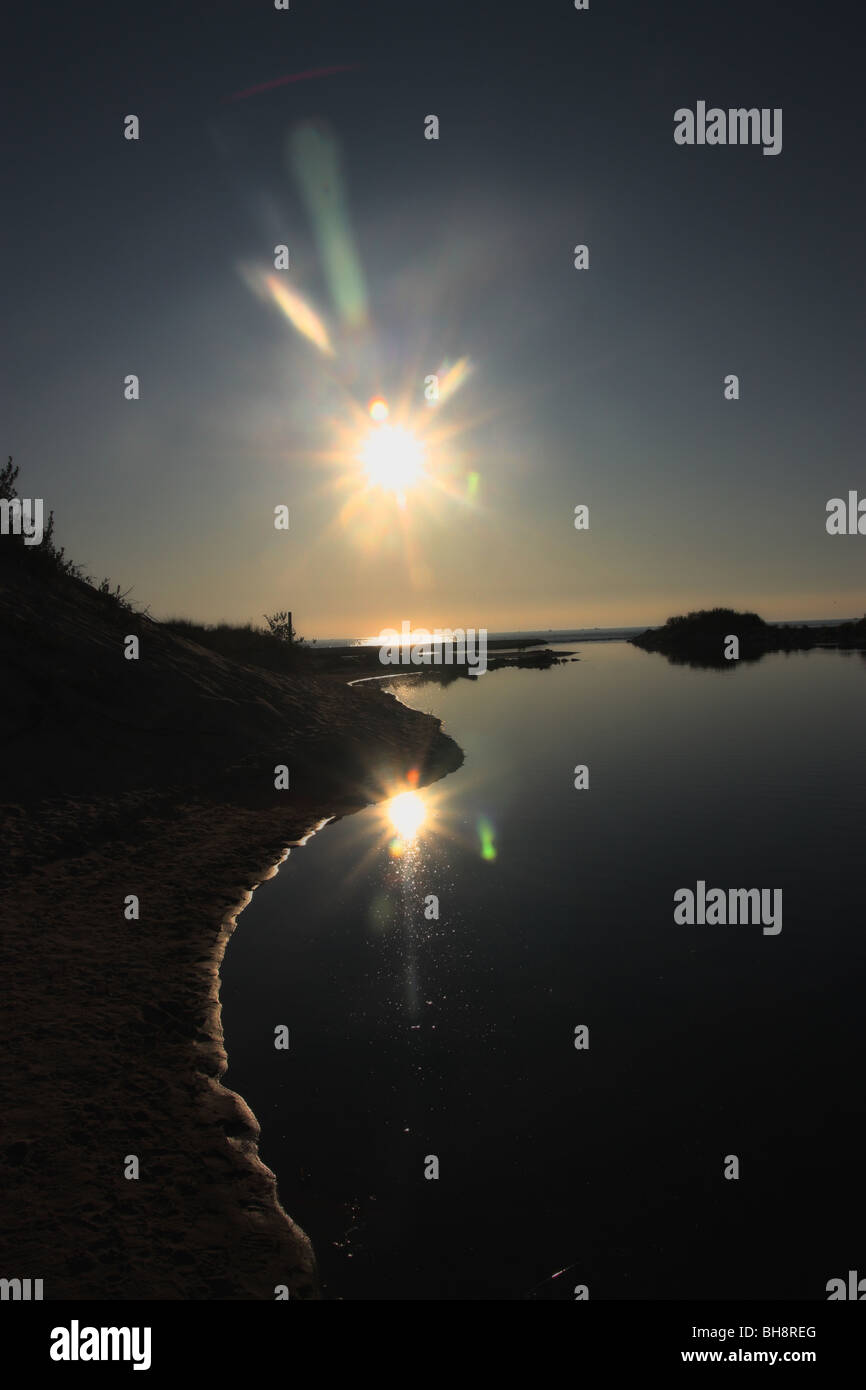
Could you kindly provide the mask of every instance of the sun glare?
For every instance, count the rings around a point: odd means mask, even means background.
[[[417,792],[408,791],[398,795],[388,804],[387,811],[393,827],[404,842],[413,842],[426,818],[426,808],[421,795]]]
[[[407,492],[424,477],[424,449],[420,442],[413,434],[401,427],[382,424],[370,432],[364,443],[359,456],[369,483],[395,494],[400,504],[404,506]]]

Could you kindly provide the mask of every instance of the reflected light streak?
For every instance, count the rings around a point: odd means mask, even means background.
[[[467,355],[463,356],[452,366],[443,365],[439,370],[438,393],[438,398],[434,398],[429,401],[430,405],[443,404],[460,389],[472,373],[473,365]]]
[[[316,346],[324,355],[332,357],[335,355],[326,326],[310,304],[300,295],[289,287],[277,275],[271,274],[266,277],[265,284],[273,299],[296,330]]]
[[[287,85],[332,75],[340,72],[357,70],[357,65],[345,65],[341,64],[313,69],[289,75],[263,83],[251,88],[236,92],[224,100],[235,102]]]
[[[367,293],[359,256],[353,241],[338,139],[322,121],[306,121],[294,129],[289,138],[287,154],[310,219],[317,248],[332,300],[338,314],[346,325],[356,328],[364,324],[367,318]]]

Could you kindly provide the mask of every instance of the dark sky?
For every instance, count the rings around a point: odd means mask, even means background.
[[[776,618],[862,614],[865,538],[826,535],[826,501],[866,485],[862,462],[864,286],[862,48],[855,5],[592,2],[582,13],[568,0],[420,5],[293,0],[287,13],[267,3],[47,6],[7,22],[3,46],[4,326],[0,448],[21,466],[20,490],[54,508],[59,541],[97,577],[109,574],[156,614],[246,620],[288,606],[306,635],[359,635],[402,622],[503,627],[655,622],[689,607],[730,602]],[[344,322],[285,149],[293,131],[312,119],[339,151],[344,235],[362,271],[367,314],[361,327]],[[402,509],[389,494],[357,496],[358,412],[379,392],[428,436],[428,478]],[[673,112],[697,104],[783,109],[783,152],[770,158],[757,147],[677,147]],[[326,357],[250,286],[249,267],[272,270],[275,243],[291,247],[285,283],[320,316],[335,351]],[[424,376],[467,356],[473,368],[461,390],[431,409],[423,399]],[[342,64],[350,70],[226,99],[284,76]],[[274,532],[273,507],[291,506],[290,533]],[[739,374],[741,400],[723,400],[725,374]],[[573,269],[574,244],[589,244],[590,270]],[[122,398],[128,372],[141,377],[141,400]],[[590,531],[573,529],[575,504],[590,506]],[[141,119],[139,142],[122,138],[128,112]],[[439,115],[440,140],[424,140],[424,116]]]

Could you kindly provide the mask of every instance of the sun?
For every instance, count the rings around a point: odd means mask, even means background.
[[[415,435],[403,426],[389,424],[390,408],[384,397],[378,396],[370,401],[368,409],[374,425],[364,441],[359,456],[369,485],[395,494],[401,507],[405,506],[407,492],[425,476],[423,446]]]
[[[405,506],[407,492],[424,478],[424,449],[420,441],[409,431],[402,427],[383,423],[370,431],[361,449],[359,456],[369,484],[396,495],[399,505]]]

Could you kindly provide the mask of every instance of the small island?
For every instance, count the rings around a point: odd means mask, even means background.
[[[753,662],[770,653],[805,651],[817,648],[828,648],[866,651],[866,617],[834,623],[783,624],[767,622],[754,612],[740,612],[724,606],[670,617],[662,627],[650,629],[631,638],[631,643],[644,650],[664,654],[672,663],[726,669],[737,665],[724,657],[725,640],[732,635],[739,639],[739,661]]]

